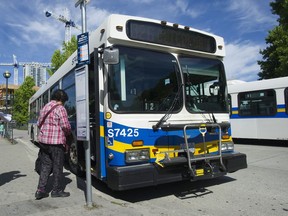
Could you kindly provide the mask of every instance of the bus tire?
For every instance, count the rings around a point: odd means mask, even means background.
[[[35,128],[31,127],[30,137],[31,139],[31,141],[34,145],[35,141],[34,134],[34,129]]]
[[[71,172],[78,176],[84,176],[84,170],[80,165],[78,151],[77,147],[77,143],[74,141],[75,139],[73,141],[70,145],[68,153],[68,159],[69,167]]]

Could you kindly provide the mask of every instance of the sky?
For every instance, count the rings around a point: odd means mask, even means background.
[[[260,68],[256,61],[263,59],[259,52],[267,47],[265,40],[269,31],[273,29],[278,24],[277,20],[278,16],[272,14],[270,4],[271,0],[157,0],[90,0],[86,7],[87,23],[88,30],[93,30],[97,28],[105,18],[111,14],[124,14],[162,20],[187,26],[218,35],[224,38],[226,49],[226,56],[224,59],[224,63],[227,76],[227,80],[234,80],[253,81],[258,79],[258,75]],[[75,7],[76,0],[0,0],[0,63],[13,63],[13,54],[17,56],[18,62],[31,62],[50,63],[52,55],[56,49],[61,49],[65,36],[65,24],[51,17],[47,18],[44,11],[48,10],[59,15],[67,15],[66,11],[69,11],[70,18],[77,24],[81,26],[81,12],[80,7]],[[0,66],[0,75],[9,70],[12,74],[8,84],[13,84],[13,66]],[[19,67],[19,84],[23,83],[23,76],[22,67]],[[72,28],[72,35],[77,35],[81,33],[77,28]],[[7,83],[2,74],[0,77],[0,84]]]

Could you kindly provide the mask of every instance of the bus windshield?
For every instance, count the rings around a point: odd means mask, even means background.
[[[119,49],[120,58],[118,64],[109,66],[109,82],[108,86],[109,98],[109,105],[111,109],[116,112],[164,112],[170,110],[173,112],[179,111],[183,104],[183,96],[178,89],[181,88],[180,73],[176,59],[172,54],[127,47],[117,46]]]
[[[179,60],[181,67],[184,79],[185,93],[185,102],[187,110],[191,112],[228,112],[227,96],[226,85],[226,81],[224,68],[222,62],[218,60],[187,56],[179,56]]]

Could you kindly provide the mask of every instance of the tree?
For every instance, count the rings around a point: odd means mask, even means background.
[[[267,45],[268,45],[266,49],[259,51],[262,55],[263,60],[258,62],[262,71],[258,73],[259,79],[268,79],[272,78],[288,76],[288,46],[287,48],[288,40],[288,0],[275,0],[275,2],[271,2],[270,5],[272,8],[272,13],[280,16],[277,20],[280,24],[273,29],[269,33],[265,40]]]
[[[33,88],[35,85],[34,79],[31,77],[29,76],[25,78],[25,79],[21,86],[15,92],[14,96],[13,115],[13,119],[17,121],[17,123],[24,124],[28,123],[29,117],[28,109],[29,105],[29,100],[36,91]]]
[[[276,0],[275,2],[271,2],[270,5],[272,8],[272,13],[275,14],[279,15],[279,18],[276,20],[278,21],[280,25],[284,26],[286,29],[287,31],[288,23],[288,1],[286,0]]]
[[[51,69],[48,69],[48,72],[50,76],[59,69],[64,62],[77,50],[77,41],[76,36],[72,36],[71,40],[67,43],[63,42],[62,47],[62,53],[58,48],[53,54],[51,60],[52,65]]]

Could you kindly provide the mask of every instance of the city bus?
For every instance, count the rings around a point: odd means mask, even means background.
[[[281,77],[272,79],[238,83],[236,84],[228,84],[228,91],[232,101],[231,108],[231,120],[232,136],[235,142],[244,143],[275,144],[279,145],[288,143],[288,137],[287,133],[288,123],[288,77]]]
[[[88,67],[89,114],[91,159],[91,174],[100,180],[106,183],[109,188],[118,191],[178,181],[208,179],[219,177],[247,167],[246,154],[234,151],[234,145],[231,136],[227,98],[227,87],[224,66],[222,61],[225,54],[224,39],[218,36],[174,23],[145,18],[113,14],[109,16],[97,29],[89,34],[90,61]],[[77,128],[76,121],[77,106],[75,100],[75,71],[78,67],[76,51],[49,79],[30,99],[30,121],[28,129],[32,141],[37,142],[38,130],[36,124],[39,111],[50,99],[51,93],[58,88],[65,90],[69,96],[69,100],[65,104],[71,124],[73,129]],[[70,147],[68,159],[71,171],[79,176],[85,170],[85,153],[83,141],[77,140],[77,133],[73,131],[74,139],[69,142]]]

